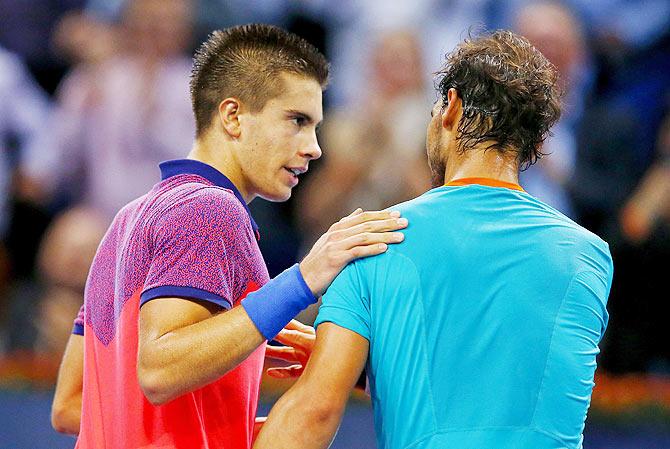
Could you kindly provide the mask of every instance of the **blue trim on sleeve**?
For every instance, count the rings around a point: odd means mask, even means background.
[[[75,323],[72,330],[72,334],[74,334],[84,336],[84,326],[81,324]]]
[[[267,283],[260,289],[251,293],[242,301],[242,305],[252,321],[264,337],[269,341],[273,339],[289,321],[308,306],[316,302],[316,298],[307,285],[299,269],[299,265],[295,264]]]
[[[227,310],[231,308],[232,304],[228,300],[223,297],[208,291],[192,287],[180,286],[158,286],[144,291],[140,296],[140,307],[150,300],[162,297],[175,297],[180,298],[201,300],[213,303]]]

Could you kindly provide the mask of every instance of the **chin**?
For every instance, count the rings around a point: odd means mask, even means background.
[[[264,192],[258,195],[262,198],[268,201],[275,202],[284,202],[290,199],[292,191],[289,189],[286,191]]]

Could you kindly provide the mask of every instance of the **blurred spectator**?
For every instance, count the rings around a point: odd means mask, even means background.
[[[8,234],[13,218],[12,184],[15,167],[25,147],[30,144],[38,130],[45,122],[49,107],[47,97],[36,84],[18,57],[0,48],[0,352],[2,351],[3,331],[7,313],[6,296],[6,288],[9,283],[13,262],[11,255],[16,252],[8,240]]]
[[[89,206],[101,212],[109,219],[126,203],[145,192],[158,178],[157,164],[163,160],[182,157],[190,147],[194,132],[192,124],[188,85],[191,62],[183,53],[189,44],[191,24],[191,3],[187,0],[134,0],[127,3],[118,32],[121,39],[118,52],[103,62],[83,64],[73,70],[59,87],[58,108],[24,161],[25,174],[39,187],[31,191],[42,192],[43,196],[65,197],[71,202],[83,201]],[[99,28],[93,27],[89,30],[96,33],[87,40],[104,39],[113,36],[105,31],[98,35]],[[87,42],[85,38],[76,38],[78,42]],[[91,55],[86,49],[82,54]]]
[[[596,39],[620,41],[624,45],[632,47],[644,47],[656,41],[667,31],[670,24],[670,3],[666,0],[569,0],[584,12],[587,19],[592,26],[592,32],[596,35]]]
[[[13,172],[24,148],[31,143],[37,132],[45,124],[49,106],[47,97],[32,79],[22,62],[14,55],[0,48],[0,242],[4,238],[9,222],[9,217],[8,203]]]
[[[40,246],[38,256],[38,283],[24,281],[15,283],[11,296],[9,336],[9,349],[32,348],[45,356],[59,358],[72,329],[72,319],[76,316],[83,301],[83,295],[88,271],[96,250],[106,228],[106,220],[94,211],[82,208],[74,208],[56,217],[45,234]]]
[[[100,63],[113,56],[115,52],[119,51],[121,36],[118,36],[118,30],[111,23],[97,19],[94,15],[79,11],[68,12],[63,16],[56,27],[52,36],[53,45],[57,53],[72,63],[77,64],[91,64]]]
[[[665,119],[658,133],[657,146],[657,155],[656,160],[648,170],[637,187],[624,206],[619,217],[624,236],[633,243],[640,244],[654,237],[655,232],[666,234],[670,231],[670,113]]]
[[[623,206],[613,220],[617,224],[621,239],[616,242],[614,255],[617,265],[609,307],[612,319],[603,350],[602,365],[611,372],[650,372],[670,374],[670,347],[667,342],[666,318],[670,312],[667,289],[667,269],[670,256],[670,114],[667,114],[658,134],[655,160],[626,200]]]
[[[81,8],[86,0],[0,0],[0,44],[23,59],[36,79],[49,93],[53,92],[66,70],[65,63],[54,54],[48,44],[53,30],[61,16],[68,11]]]
[[[359,104],[362,98],[367,97],[368,81],[365,71],[360,69],[367,67],[369,55],[375,52],[376,36],[412,26],[416,27],[415,39],[421,42],[421,55],[424,71],[419,75],[428,82],[431,73],[439,69],[444,55],[472,29],[481,28],[485,23],[488,5],[493,0],[452,0],[448,1],[430,0],[399,1],[373,0],[359,1],[347,0],[339,2],[314,2],[321,5],[321,13],[326,19],[333,33],[328,53],[332,63],[332,82],[326,95],[338,107],[347,107]]]
[[[561,119],[552,129],[552,134],[544,141],[543,152],[547,155],[526,171],[521,173],[520,180],[524,188],[531,194],[567,215],[574,218],[573,209],[567,189],[567,184],[574,171],[576,150],[576,130],[582,117],[584,104],[589,89],[589,71],[586,44],[581,25],[575,15],[566,7],[556,2],[530,3],[519,10],[515,26],[516,30],[531,41],[558,69],[565,93]]]
[[[429,120],[430,102],[426,92],[424,67],[420,44],[415,34],[408,31],[396,31],[380,34],[375,50],[370,57],[371,72],[365,98],[353,107],[330,113],[324,127],[322,142],[324,149],[324,160],[315,179],[309,178],[300,198],[301,210],[299,214],[308,235],[314,236],[322,232],[326,226],[359,207],[371,210],[378,210],[421,194],[430,187],[424,144],[426,124]]]
[[[45,235],[41,245],[38,257],[38,264],[40,279],[45,289],[38,303],[34,324],[36,330],[35,349],[38,353],[51,357],[59,358],[72,331],[72,319],[76,316],[83,301],[84,289],[90,265],[106,228],[106,221],[93,211],[81,208],[75,208],[64,213],[55,219]]]

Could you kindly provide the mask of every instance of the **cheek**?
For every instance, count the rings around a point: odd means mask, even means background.
[[[439,124],[436,118],[433,118],[430,123],[427,130],[427,136],[428,148],[430,152],[433,148],[438,144],[439,138]]]

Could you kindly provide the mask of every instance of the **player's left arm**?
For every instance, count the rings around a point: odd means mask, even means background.
[[[315,347],[303,374],[289,391],[282,396],[272,409],[254,445],[254,449],[286,449],[296,447],[303,449],[327,448],[335,435],[351,392],[360,376],[368,357],[369,343],[367,339],[354,332],[326,321],[318,327]]]
[[[51,420],[53,428],[58,432],[75,435],[79,434],[81,416],[83,377],[83,356],[84,336],[73,333],[70,337],[65,350],[59,371],[51,412]]]

